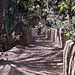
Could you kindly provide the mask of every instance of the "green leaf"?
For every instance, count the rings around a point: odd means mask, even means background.
[[[57,7],[61,7],[65,5],[67,3],[63,2],[61,3],[63,4],[61,4]]]
[[[62,5],[65,5],[67,3],[63,2]]]
[[[61,12],[63,10],[63,6],[62,8],[61,6],[59,11]]]
[[[72,11],[75,10],[75,6],[73,6],[72,9]]]
[[[16,2],[19,3],[21,1],[19,0]]]
[[[73,33],[72,36],[75,36],[75,33]]]
[[[66,36],[70,36],[69,32],[68,34],[67,32]]]

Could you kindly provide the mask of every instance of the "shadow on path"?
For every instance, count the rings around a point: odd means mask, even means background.
[[[27,47],[23,47],[19,45],[15,47],[14,47],[10,50],[6,52],[5,51],[1,58],[4,60],[0,60],[0,75],[58,75],[62,72],[63,58],[63,50],[61,48],[55,47],[54,48],[54,44],[48,40],[43,36],[37,36],[39,37],[34,37],[31,44],[29,44],[31,45]]]

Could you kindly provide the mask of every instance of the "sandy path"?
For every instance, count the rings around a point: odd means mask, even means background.
[[[14,47],[10,50],[4,53],[0,59],[4,59],[2,60],[0,60],[0,75],[61,75],[61,74],[63,70],[62,71],[63,59],[63,50],[61,48],[55,47],[53,43],[46,39],[46,38],[42,36],[43,37],[37,36],[39,37],[35,37],[34,40],[32,40],[33,43],[29,45],[31,46],[25,47],[19,46],[19,45],[15,47]]]

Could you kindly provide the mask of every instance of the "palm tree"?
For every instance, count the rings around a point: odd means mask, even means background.
[[[1,40],[1,36],[2,28],[3,18],[3,14],[4,4],[4,0],[0,0],[0,51],[2,51]]]

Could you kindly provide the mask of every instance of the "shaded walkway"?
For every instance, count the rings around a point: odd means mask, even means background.
[[[62,49],[57,47],[58,46],[53,45],[55,44],[49,41],[51,40],[47,40],[44,36],[37,36],[32,40],[32,44],[31,42],[30,46],[26,47],[19,46],[19,45],[15,47],[14,47],[10,50],[4,53],[1,59],[3,58],[5,60],[0,60],[0,75],[61,75],[62,71],[63,71],[62,68],[63,63],[62,59],[63,61],[63,56]]]

